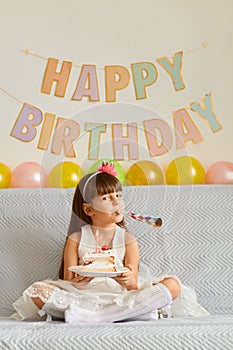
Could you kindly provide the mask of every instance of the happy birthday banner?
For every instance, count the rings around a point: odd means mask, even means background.
[[[66,157],[77,158],[73,143],[81,136],[80,125],[77,121],[59,117],[50,112],[44,112],[40,108],[29,103],[24,102],[10,133],[10,136],[22,142],[32,142],[40,132],[37,148],[41,150],[47,150],[52,139],[51,153],[60,155],[63,151]],[[156,83],[158,76],[157,66],[152,62],[139,62],[130,64],[130,68],[122,65],[108,65],[103,68],[105,79],[105,103],[118,102],[118,92],[127,88],[130,82],[130,72],[133,80],[133,87],[136,100],[147,99],[147,88]],[[201,103],[195,101],[190,103],[185,107],[172,112],[176,149],[184,148],[187,142],[200,143],[204,138],[190,115],[188,110],[192,111],[206,122],[213,134],[223,129],[214,112],[212,93],[208,92],[202,98]],[[60,61],[55,58],[48,58],[40,90],[41,94],[52,95],[52,88],[55,83],[54,96],[60,98],[65,97],[73,63],[68,61]],[[149,153],[151,157],[161,156],[169,151],[173,143],[173,134],[169,123],[158,118],[143,121],[143,127]],[[128,160],[139,160],[138,143],[138,123],[111,123],[114,159],[124,161],[123,146],[128,146]],[[83,64],[80,68],[80,72],[76,86],[71,97],[72,101],[81,102],[85,98],[92,102],[99,102],[101,94],[99,87],[98,69],[95,65]],[[186,88],[182,73],[183,51],[172,53],[172,57],[165,56],[157,58],[156,62],[168,75],[176,93]],[[107,132],[107,123],[100,123],[86,122],[82,132],[89,133],[88,160],[98,160],[99,146],[102,134]],[[20,102],[16,97],[2,89],[0,90]],[[159,131],[160,138],[159,140],[155,130]],[[25,50],[24,54],[29,54],[29,50]],[[43,56],[34,55],[34,56],[45,59]],[[39,132],[38,126],[42,127]]]

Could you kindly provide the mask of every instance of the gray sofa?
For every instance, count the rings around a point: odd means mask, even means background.
[[[188,317],[179,317],[154,321],[121,322],[110,324],[68,324],[56,321],[49,322],[15,321],[9,318],[13,311],[12,304],[32,282],[49,278],[56,279],[64,242],[71,214],[71,205],[74,189],[8,189],[0,191],[0,350],[36,350],[119,349],[128,350],[169,349],[186,350],[233,349],[233,186],[222,185],[196,185],[194,186],[155,186],[123,187],[127,208],[141,213],[159,215],[163,220],[163,226],[159,229],[154,229],[148,225],[127,219],[128,229],[138,237],[142,261],[149,266],[153,275],[170,274],[179,276],[183,283],[195,288],[199,303],[209,311],[210,315],[198,318]]]

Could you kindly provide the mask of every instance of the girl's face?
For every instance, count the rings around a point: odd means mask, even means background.
[[[117,223],[122,221],[123,217],[122,213],[121,213],[125,208],[125,204],[123,199],[122,192],[113,192],[106,194],[97,196],[92,199],[91,203],[91,207],[93,211],[92,220],[95,219],[101,220],[103,223],[105,222],[109,222]]]

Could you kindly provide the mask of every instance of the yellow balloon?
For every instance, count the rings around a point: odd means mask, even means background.
[[[192,157],[184,156],[182,156],[171,161],[166,170],[165,175],[166,179],[166,183],[169,185],[178,185],[199,184],[204,184],[205,182],[205,171],[201,163],[196,159]]]
[[[9,188],[11,184],[11,180],[12,176],[10,169],[3,163],[0,163],[0,188]]]
[[[76,187],[81,178],[85,175],[85,174],[82,168],[78,165],[72,162],[65,162],[57,164],[54,168],[53,168],[49,174],[48,179],[48,187],[59,188],[67,188]]]
[[[126,175],[126,179],[128,183],[128,185],[133,185],[137,186],[140,185],[159,185],[164,184],[164,175],[162,170],[154,162],[146,160],[142,161],[138,161],[138,162],[133,164],[129,169]]]

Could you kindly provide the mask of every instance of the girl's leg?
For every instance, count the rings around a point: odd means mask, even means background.
[[[172,300],[172,296],[168,288],[163,284],[159,283],[152,287],[147,288],[143,290],[135,291],[130,292],[126,298],[122,301],[121,305],[117,304],[98,310],[93,311],[81,308],[81,307],[75,304],[71,304],[68,309],[65,313],[65,318],[66,322],[85,322],[89,323],[94,322],[113,322],[135,318],[146,313],[150,313],[156,309],[162,308],[171,304]]]
[[[50,284],[47,282],[37,282],[30,286],[26,291],[27,295],[29,295],[34,304],[40,309],[42,308],[47,301],[51,295],[55,288]]]
[[[12,304],[16,312],[13,316],[14,318],[23,320],[28,319],[40,318],[43,315],[40,315],[40,311],[52,293],[54,289],[54,287],[45,282],[39,282],[35,283],[26,289],[21,297]]]
[[[58,288],[53,286],[48,283],[43,282],[41,283],[36,283],[31,286],[28,290],[28,294],[29,294],[33,303],[40,309],[38,312],[39,315],[42,316],[46,315],[51,318],[53,316],[57,318],[64,319],[64,311],[61,310],[54,305],[51,305],[49,301],[51,296],[55,289],[59,289]]]
[[[18,320],[35,319],[41,319],[41,317],[39,314],[40,309],[36,306],[36,304],[32,302],[32,300],[28,295],[24,293],[20,298],[15,301],[12,305],[16,312],[12,315],[11,314],[11,318]]]
[[[23,320],[24,319],[28,319],[41,318],[44,313],[40,311],[44,306],[47,301],[50,297],[54,290],[54,287],[46,281],[44,282],[38,282],[33,284],[26,289],[21,297],[12,304],[16,312],[13,316],[14,318]]]
[[[43,307],[45,303],[38,297],[34,298],[32,297],[31,299],[36,306],[40,309],[42,309],[42,307]]]
[[[161,283],[167,287],[170,292],[172,296],[172,300],[173,300],[180,295],[181,291],[181,288],[179,282],[175,278],[171,277],[168,277],[159,282],[160,283]]]

